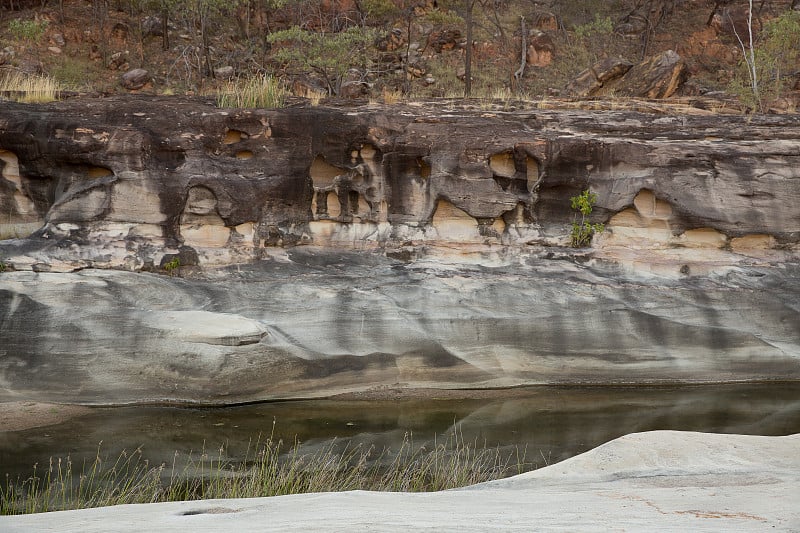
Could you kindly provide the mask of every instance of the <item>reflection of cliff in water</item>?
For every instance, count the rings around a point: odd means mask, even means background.
[[[299,440],[303,452],[311,452],[329,444],[332,438],[343,444],[397,448],[408,434],[416,445],[427,444],[457,430],[466,442],[526,450],[527,460],[538,466],[565,459],[627,433],[663,429],[742,434],[783,435],[800,432],[800,383],[679,387],[618,387],[574,388],[541,387],[508,391],[509,396],[495,399],[444,400],[428,399],[381,401],[306,401],[271,403],[216,409],[150,408],[99,408],[88,415],[61,424],[15,432],[0,432],[0,473],[27,474],[34,463],[46,464],[51,456],[71,456],[74,464],[93,458],[101,441],[103,452],[114,458],[123,449],[131,450],[140,446],[151,463],[172,463],[175,452],[197,452],[204,449],[215,456],[219,447],[225,443],[231,460],[243,455],[249,443],[272,434],[288,443]]]

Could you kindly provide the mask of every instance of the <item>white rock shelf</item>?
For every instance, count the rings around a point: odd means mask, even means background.
[[[390,532],[429,531],[800,531],[800,434],[776,437],[710,434],[672,431],[656,431],[626,435],[571,459],[515,477],[456,490],[433,493],[385,493],[360,491],[298,495],[264,498],[198,501],[112,507],[0,518],[0,530],[7,532],[149,532],[184,531],[201,532],[232,531],[243,532],[372,531]]]

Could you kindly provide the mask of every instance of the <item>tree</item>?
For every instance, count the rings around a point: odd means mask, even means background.
[[[757,40],[753,34],[752,21],[752,13],[748,13],[748,27],[747,44],[733,28],[743,52],[743,59],[739,70],[732,81],[730,89],[738,94],[743,103],[755,111],[766,111],[770,104],[784,93],[787,78],[797,74],[797,66],[800,59],[800,11],[788,10],[780,16],[765,23]]]
[[[378,34],[373,28],[353,26],[339,32],[315,32],[302,29],[297,25],[287,29],[271,33],[267,40],[274,45],[273,60],[279,63],[287,73],[300,74],[311,71],[317,74],[322,80],[329,94],[334,95],[339,94],[343,80],[350,69],[357,68],[364,74],[368,73],[372,64],[370,48]]]

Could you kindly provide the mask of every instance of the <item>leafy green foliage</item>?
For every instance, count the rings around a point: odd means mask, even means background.
[[[368,21],[377,21],[375,20],[385,21],[398,15],[399,10],[396,4],[390,0],[362,0],[360,3],[361,8],[364,12]]]
[[[614,26],[610,17],[601,17],[600,14],[596,14],[594,21],[585,24],[579,25],[574,28],[574,34],[576,38],[581,40],[588,39],[594,36],[601,35],[607,35],[613,33]]]
[[[597,201],[597,195],[591,192],[587,189],[577,196],[571,197],[571,208],[581,214],[580,223],[577,219],[577,212],[572,223],[571,238],[571,246],[576,248],[589,246],[595,234],[604,231],[604,224],[598,223],[592,224],[585,219],[592,213],[593,208]]]
[[[40,21],[28,20],[14,19],[9,22],[8,28],[11,35],[17,39],[24,41],[35,42],[39,41],[44,34],[48,25],[48,21]]]
[[[357,27],[353,26],[340,32],[328,33],[307,31],[297,26],[271,33],[267,40],[275,46],[273,60],[281,65],[285,71],[293,73],[314,72],[321,77],[330,94],[338,94],[343,80],[349,69],[354,68],[366,73],[372,65],[372,44],[377,36],[377,31],[372,28]]]
[[[728,88],[730,92],[736,94],[742,103],[752,110],[765,111],[773,101],[782,96],[787,90],[787,76],[795,71],[800,60],[800,11],[788,11],[780,16],[765,23],[753,52],[754,65],[749,63],[749,49],[745,54]],[[752,77],[754,71],[757,83],[753,84]]]
[[[165,263],[163,267],[166,272],[171,276],[180,268],[181,264],[179,257],[174,257],[169,261]]]

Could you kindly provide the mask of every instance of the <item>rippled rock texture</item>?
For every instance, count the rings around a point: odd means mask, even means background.
[[[534,383],[633,383],[800,379],[800,267],[800,119],[794,117],[667,116],[625,112],[523,110],[510,112],[440,106],[293,107],[276,110],[222,110],[204,102],[139,97],[63,102],[42,106],[6,105],[0,114],[0,258],[6,271],[0,274],[0,390],[6,398],[91,403],[166,401],[224,403],[262,399],[321,396],[387,386],[450,388],[511,386]],[[599,198],[591,220],[608,224],[591,251],[566,250],[572,219],[569,197],[589,187]]]

